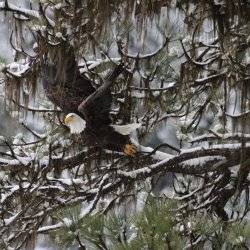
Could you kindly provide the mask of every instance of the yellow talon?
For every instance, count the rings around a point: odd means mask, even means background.
[[[132,144],[126,144],[124,147],[123,152],[124,150],[125,155],[126,155],[134,157],[137,151],[136,152],[136,147]]]

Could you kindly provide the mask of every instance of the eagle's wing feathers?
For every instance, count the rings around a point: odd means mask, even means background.
[[[94,92],[84,100],[82,102],[78,107],[78,111],[83,114],[86,120],[87,124],[87,126],[89,125],[92,127],[99,127],[105,125],[109,125],[111,122],[109,115],[111,106],[112,98],[110,87],[114,81],[120,74],[124,69],[124,63],[119,63],[121,64],[117,65],[110,75],[105,79],[103,81],[104,83]]]
[[[67,43],[63,43],[56,46],[56,48],[48,45],[48,51],[43,57],[41,61],[41,76],[44,89],[47,96],[55,105],[60,107],[64,113],[77,112],[77,109],[80,103],[90,95],[96,91],[92,84],[90,80],[84,76],[80,74],[75,57],[74,51],[72,46]]]

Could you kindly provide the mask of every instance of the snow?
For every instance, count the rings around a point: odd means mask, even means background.
[[[58,38],[61,38],[63,36],[61,32],[56,32],[55,36]]]
[[[70,227],[72,224],[72,220],[68,218],[63,218],[62,220],[65,226]]]
[[[39,233],[46,233],[51,230],[57,229],[62,227],[64,224],[63,222],[59,222],[59,223],[52,225],[45,226],[41,227],[36,231]]]
[[[9,197],[15,192],[18,190],[19,190],[19,186],[15,185],[15,187],[14,185],[8,194],[4,194],[4,192],[1,196],[1,199],[0,204],[3,204],[5,200]]]
[[[107,185],[106,186],[104,185],[105,183],[109,178],[109,174],[105,174],[102,178],[102,179],[99,184],[99,188],[97,190],[96,188],[95,194],[96,192],[95,198],[90,202],[89,203],[86,207],[82,207],[80,214],[80,218],[82,218],[92,212],[92,210],[94,210],[100,197],[99,198],[100,193],[102,190],[107,188],[112,183],[110,183]]]
[[[39,189],[39,191],[50,190],[56,189],[60,191],[65,191],[65,188],[59,185],[48,185],[44,186],[39,187],[38,191]]]
[[[128,243],[132,242],[135,238],[136,240],[138,228],[133,224],[132,223],[129,229],[132,233],[131,234],[129,237],[128,242]]]
[[[10,159],[0,158],[0,163],[10,165],[10,166],[17,165],[20,163],[19,160],[14,159]]]
[[[69,186],[73,185],[71,184],[76,184],[81,185],[79,184],[84,184],[83,180],[79,178],[78,179],[62,178],[57,179],[49,177],[47,178],[52,181],[56,181],[66,185]]]
[[[182,232],[180,233],[184,232],[185,229],[183,224],[181,224],[179,228],[179,232]]]
[[[35,24],[32,26],[32,30],[35,31],[45,31],[46,30],[46,26],[45,25],[41,25]]]
[[[4,219],[5,226],[9,226],[19,215],[21,213],[18,213],[14,215],[13,216],[8,218],[9,219]]]
[[[226,144],[219,144],[213,145],[209,147],[210,146],[193,147],[195,148],[186,149],[182,149],[181,153],[183,154],[184,153],[189,153],[193,152],[200,151],[208,149],[227,149],[229,150],[234,149],[238,149],[242,147],[242,143],[230,143]],[[250,147],[250,143],[246,143],[245,146],[246,147]]]
[[[11,74],[16,76],[17,77],[21,77],[24,73],[30,69],[30,67],[29,63],[24,64],[16,62],[12,62],[11,64],[7,65],[7,67],[9,70],[8,72]]]
[[[216,74],[201,78],[195,80],[195,84],[205,83],[210,81],[211,80],[220,76],[221,76],[225,75],[227,71],[225,71],[227,70],[223,71],[220,73]]]
[[[220,139],[226,140],[230,140],[243,138],[250,139],[250,134],[240,133],[229,133],[221,134],[219,133],[213,134],[207,133],[209,134],[204,134],[200,136],[194,137],[189,140],[189,143],[191,143],[210,140],[211,139],[215,139],[222,140]]]
[[[56,9],[61,9],[62,7],[62,3],[58,3],[53,7]]]
[[[116,63],[118,63],[121,59],[122,58],[117,58],[117,57],[115,58],[99,59],[98,59],[94,61],[92,61],[90,60],[85,63],[86,62],[79,63],[78,65],[80,68],[80,72],[83,73],[90,72],[88,71],[92,70],[103,63],[107,63],[111,61],[110,60]]]
[[[117,98],[116,100],[121,103],[124,103],[125,102],[125,98]]]
[[[219,149],[231,150],[234,149],[240,149],[243,145],[239,143],[235,144],[228,144],[214,145],[210,147],[199,147],[188,149],[183,149],[179,155],[175,156],[171,155],[171,156],[166,158],[161,161],[151,165],[150,166],[135,170],[126,172],[124,171],[119,170],[118,173],[121,177],[136,178],[140,175],[147,175],[154,171],[160,170],[164,165],[167,166],[167,165],[172,159],[176,157],[177,159],[181,157],[185,154],[190,154],[190,156],[193,160],[196,158],[200,158],[202,157],[201,152],[207,150],[217,149],[218,151],[218,156],[216,154],[214,157],[220,160],[220,159],[225,160],[222,158],[217,158],[220,154],[222,154],[220,150]],[[205,159],[206,160],[208,159],[204,157],[203,156],[204,159],[197,164],[201,163],[201,167],[203,164]],[[250,143],[246,143],[245,147],[250,147]],[[169,165],[169,170],[171,170],[171,165]],[[184,161],[179,161],[179,163],[183,163]],[[192,162],[194,161],[190,161],[190,162],[193,166]],[[187,164],[187,160],[185,160],[186,164]]]
[[[224,160],[225,160],[225,157],[219,156],[203,156],[205,157],[201,157],[188,160],[182,162],[182,165],[187,166],[191,166],[189,165],[196,166],[194,165],[198,166],[201,166],[206,164],[206,162],[209,162],[217,160],[217,161]]]
[[[26,166],[30,164],[30,163],[33,159],[30,157],[22,157],[16,156],[17,160],[23,165]]]
[[[81,210],[79,218],[82,218],[89,214],[92,208],[93,208],[94,200],[92,201],[86,206],[81,208]]]
[[[34,50],[38,48],[38,45],[36,41],[33,45],[33,50]]]

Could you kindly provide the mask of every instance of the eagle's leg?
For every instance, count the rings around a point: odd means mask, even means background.
[[[131,156],[134,157],[137,151],[135,146],[132,144],[125,144],[124,148],[123,146],[123,151],[125,155]]]

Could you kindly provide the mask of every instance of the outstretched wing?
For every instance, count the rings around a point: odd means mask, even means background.
[[[56,46],[48,48],[48,53],[42,58],[41,63],[41,74],[43,86],[48,99],[61,108],[64,113],[68,113],[73,112],[79,114],[78,107],[82,101],[90,95],[95,92],[96,89],[93,87],[90,80],[84,76],[80,74],[75,57],[74,51],[72,46],[67,43],[62,43]]]
[[[124,69],[124,65],[125,64],[121,63],[120,64],[116,66],[112,73],[105,79],[103,84],[85,100],[84,99],[78,108],[78,111],[84,115],[86,122],[86,126],[88,126],[94,128],[99,128],[103,126],[104,125],[109,125],[111,122],[110,115],[110,111],[112,99],[110,87],[111,85],[114,81],[121,73]]]

